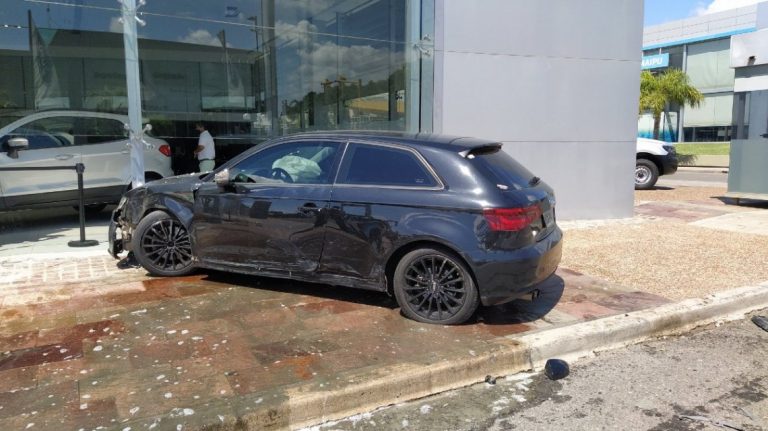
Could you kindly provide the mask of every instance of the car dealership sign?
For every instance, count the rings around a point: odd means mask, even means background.
[[[667,53],[649,56],[642,56],[642,70],[650,69],[663,68],[669,66],[669,56],[670,55]]]

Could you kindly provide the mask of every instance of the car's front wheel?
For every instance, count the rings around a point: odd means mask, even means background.
[[[651,189],[656,183],[659,177],[659,170],[655,163],[646,159],[637,159],[636,163],[635,180],[635,189],[640,190],[644,190]]]
[[[396,268],[393,279],[394,293],[404,315],[419,322],[447,325],[463,323],[473,315],[479,304],[478,292],[472,277],[464,262],[455,255],[431,248],[422,248],[410,252],[401,259]]]
[[[153,275],[162,276],[181,276],[191,273],[194,269],[194,262],[189,234],[185,226],[172,216],[162,211],[155,211],[144,217],[137,226],[133,239],[133,249],[135,257],[144,268]]]

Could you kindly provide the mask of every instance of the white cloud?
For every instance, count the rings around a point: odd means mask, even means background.
[[[707,4],[708,3],[700,3],[695,11],[695,15],[699,16],[714,13],[721,12],[727,10],[748,6],[758,3],[764,0],[713,0]]]
[[[213,46],[222,47],[221,42],[217,36],[212,34],[208,30],[202,29],[191,31],[185,36],[179,39],[180,42],[188,43],[192,44]],[[229,42],[227,45],[230,46]]]
[[[350,81],[362,79],[363,83],[387,79],[390,71],[401,67],[401,58],[397,55],[394,64],[390,64],[390,54],[389,47],[376,48],[368,44],[338,45],[327,36],[317,34],[317,27],[305,20],[295,24],[277,21],[276,26],[276,37],[282,50],[294,50],[298,58],[298,64],[287,73],[281,75],[286,96],[290,99],[299,99],[309,90],[322,91],[321,82],[327,80],[334,81],[341,75]],[[306,88],[308,83],[311,88]],[[283,51],[283,55],[288,53]]]

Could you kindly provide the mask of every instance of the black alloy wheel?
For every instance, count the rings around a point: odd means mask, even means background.
[[[147,215],[138,225],[134,237],[134,254],[141,265],[153,275],[166,276],[175,276],[186,275],[194,270],[194,261],[189,234],[185,226],[172,216],[162,211],[156,211]]]
[[[457,256],[433,249],[419,249],[406,254],[398,264],[393,281],[395,294],[402,311],[407,317],[421,322],[441,324],[456,324],[463,323],[473,315],[479,304],[477,290],[474,282],[464,263]]]

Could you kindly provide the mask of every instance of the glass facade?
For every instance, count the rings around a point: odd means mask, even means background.
[[[670,142],[678,141],[689,142],[722,142],[731,140],[731,133],[733,94],[735,72],[730,66],[730,37],[701,42],[643,51],[644,56],[661,54],[665,53],[669,54],[669,67],[683,70],[688,74],[691,84],[704,94],[704,100],[699,107],[688,107],[670,106],[660,125],[660,139]],[[640,116],[638,136],[651,138],[653,121],[649,114],[645,113]],[[661,72],[667,68],[652,69],[654,73]]]
[[[433,35],[433,0],[241,0],[223,3],[215,0],[189,2],[150,0],[138,12],[146,26],[138,28],[138,38],[143,116],[153,127],[153,135],[167,140],[174,149],[177,173],[187,171],[184,161],[193,162],[190,152],[196,141],[195,122],[204,121],[215,138],[222,157],[229,157],[266,138],[302,131],[347,129],[428,131],[431,126],[431,61],[415,47],[422,38]],[[120,4],[115,0],[70,0],[46,1],[4,0],[0,15],[0,118],[53,109],[126,113],[128,104]]]
[[[659,127],[659,139],[669,142],[674,142],[678,140],[679,134],[679,127],[680,107],[675,104],[670,104],[669,108],[662,115]],[[643,56],[649,56],[663,54],[669,54],[669,63],[667,67],[650,69],[652,73],[660,73],[670,68],[679,69],[684,69],[684,46],[673,46],[669,47],[643,51]],[[639,118],[638,123],[638,137],[653,138],[653,116],[649,113],[642,113]]]

